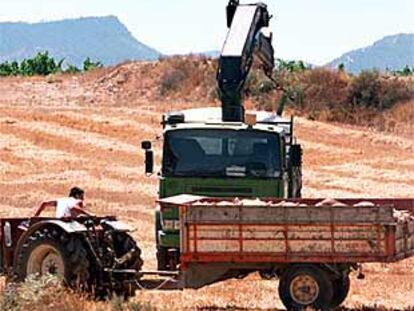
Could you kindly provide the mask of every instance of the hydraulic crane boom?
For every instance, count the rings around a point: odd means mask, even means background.
[[[223,121],[234,122],[244,122],[243,89],[252,65],[255,54],[261,62],[266,75],[270,77],[274,67],[274,50],[272,44],[272,35],[266,36],[261,30],[269,25],[271,17],[265,4],[261,3],[244,5],[240,5],[239,0],[230,0],[227,9],[227,24],[229,31],[220,56],[217,78],[220,99],[222,103],[222,117]]]

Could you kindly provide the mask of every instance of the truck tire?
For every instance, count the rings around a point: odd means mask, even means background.
[[[349,275],[347,275],[342,278],[337,279],[333,280],[333,297],[331,306],[332,308],[336,308],[340,306],[346,299],[349,293],[350,287],[350,280]]]
[[[331,281],[327,272],[315,265],[294,265],[289,267],[281,277],[279,285],[279,296],[285,306],[288,310],[305,310],[310,307],[316,310],[330,310],[331,308],[333,296],[333,286]]]
[[[161,215],[159,211],[157,209],[156,213],[155,224],[155,238],[157,251],[156,253],[157,263],[157,267],[158,271],[167,271],[168,269],[169,258],[168,257],[168,248],[160,246],[159,243],[159,239],[158,234],[161,229],[162,231],[161,219]]]
[[[156,255],[157,259],[157,263],[158,271],[168,271],[169,269],[169,259],[168,248],[160,246],[157,246],[157,251]]]
[[[16,276],[18,281],[24,281],[28,275],[38,275],[53,274],[63,278],[66,284],[72,288],[77,289],[84,289],[88,288],[89,272],[90,263],[86,251],[80,238],[75,235],[70,235],[54,228],[43,228],[36,231],[27,239],[18,253],[15,268]]]

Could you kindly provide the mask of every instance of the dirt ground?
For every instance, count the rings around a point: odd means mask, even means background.
[[[154,138],[161,133],[159,124],[162,111],[193,106],[187,103],[153,100],[142,83],[135,85],[141,89],[141,96],[127,96],[129,91],[120,86],[103,83],[108,72],[104,70],[82,76],[67,76],[47,78],[0,78],[0,217],[29,215],[33,207],[43,200],[63,196],[71,186],[78,185],[85,188],[88,208],[99,214],[116,214],[133,225],[137,230],[135,234],[143,250],[147,269],[155,269],[153,229],[154,200],[157,193],[157,177],[146,178],[143,173],[143,154],[140,148],[140,140]],[[414,137],[400,137],[379,133],[362,128],[316,122],[297,117],[296,133],[304,148],[304,197],[414,197]],[[175,292],[139,292],[136,299],[149,302],[156,307],[171,309],[214,309],[271,310],[283,307],[277,296],[277,281],[260,281],[257,275],[253,275],[242,281],[229,281],[196,291],[190,290]],[[414,259],[391,265],[365,265],[366,279],[361,281],[353,277],[352,289],[345,306],[351,308],[379,305],[394,309],[414,308]],[[158,159],[160,143],[156,143],[156,152]]]

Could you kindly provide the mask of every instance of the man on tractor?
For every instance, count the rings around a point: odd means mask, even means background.
[[[55,208],[56,218],[63,218],[76,217],[82,215],[89,216],[93,216],[93,214],[85,210],[83,203],[84,201],[84,190],[78,187],[73,187],[70,191],[68,197],[62,198],[56,200],[43,202],[36,210],[34,217],[39,217],[44,210],[51,207]]]

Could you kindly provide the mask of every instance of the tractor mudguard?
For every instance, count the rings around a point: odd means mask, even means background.
[[[103,220],[101,223],[102,225],[110,227],[113,230],[119,232],[128,232],[132,231],[130,227],[126,224],[120,221]]]

